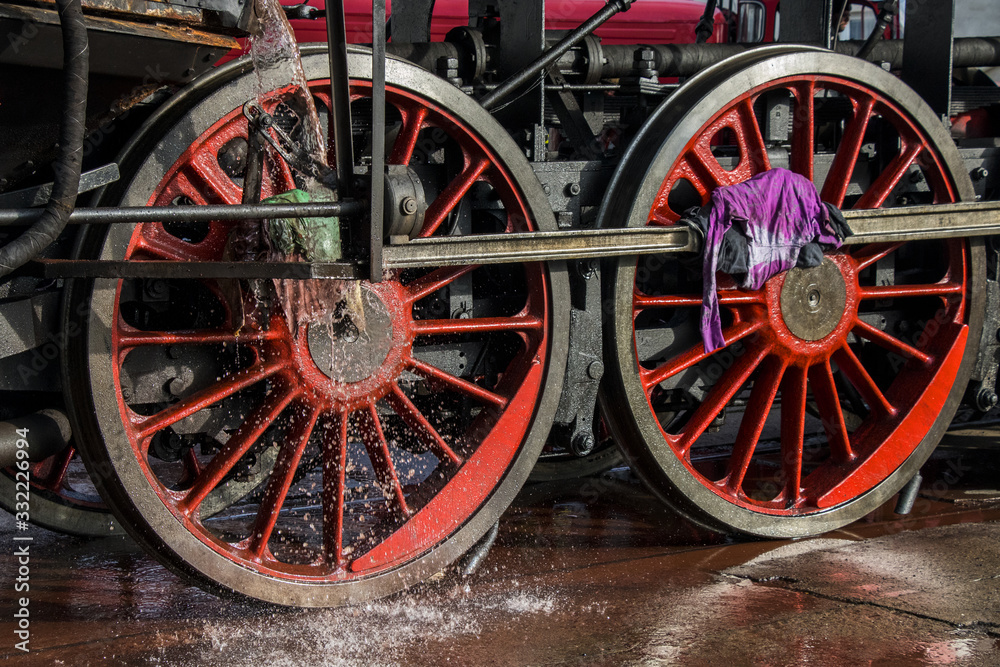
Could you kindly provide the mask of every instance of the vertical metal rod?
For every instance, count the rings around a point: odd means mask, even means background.
[[[372,142],[370,240],[370,282],[380,282],[382,278],[383,209],[384,205],[385,132],[385,42],[386,4],[385,0],[373,0],[372,9],[373,40],[372,45]]]
[[[248,155],[241,200],[241,204],[248,205],[259,204],[261,200],[261,194],[264,160],[264,147],[263,142],[258,133],[258,126],[251,120],[248,135]]]
[[[354,163],[352,143],[349,81],[347,67],[347,49],[346,26],[343,0],[328,0],[326,7],[326,18],[331,84],[331,128],[336,159],[336,167],[338,178],[338,190],[340,198],[349,198],[352,194],[354,171]]]

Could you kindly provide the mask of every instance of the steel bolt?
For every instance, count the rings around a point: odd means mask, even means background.
[[[592,361],[587,368],[587,375],[594,380],[600,380],[604,373],[604,364],[600,361]]]
[[[189,368],[183,368],[179,374],[173,377],[167,382],[166,389],[172,396],[179,397],[190,388],[194,380],[193,371]]]
[[[567,185],[566,192],[567,196],[576,196],[580,194],[581,189],[579,183],[572,183]]]
[[[548,196],[551,192],[551,187],[547,184],[543,184],[543,192]]]
[[[187,384],[180,377],[173,377],[168,383],[168,390],[171,395],[177,397],[181,396],[185,389]]]
[[[1000,398],[994,390],[987,387],[985,387],[980,389],[976,396],[976,400],[977,408],[982,412],[987,412],[996,406],[1000,402]]]
[[[973,181],[978,181],[982,180],[989,176],[989,171],[983,167],[977,167],[971,171],[970,175]]]
[[[594,437],[591,433],[580,433],[572,438],[570,445],[570,449],[575,456],[582,457],[587,456],[593,450],[596,443]]]
[[[403,198],[400,204],[400,210],[405,215],[412,215],[416,213],[418,206],[416,200],[412,197],[407,196]]]
[[[597,275],[599,267],[599,260],[593,258],[580,260],[576,263],[576,269],[580,276],[587,280],[591,279]]]

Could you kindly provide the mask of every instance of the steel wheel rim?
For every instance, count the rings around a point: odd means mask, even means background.
[[[764,503],[743,498],[739,475],[747,469],[743,463],[752,453],[754,447],[735,448],[729,461],[740,459],[739,471],[730,465],[725,477],[710,478],[695,468],[690,462],[690,444],[678,433],[667,433],[651,413],[652,405],[645,390],[656,385],[652,372],[643,368],[637,355],[633,327],[634,307],[651,305],[657,301],[638,293],[632,295],[637,268],[621,261],[615,278],[614,355],[628,355],[632,362],[618,362],[625,387],[603,398],[606,406],[612,401],[627,401],[637,415],[638,426],[618,423],[617,428],[630,434],[641,433],[643,439],[657,438],[650,453],[637,453],[632,447],[631,458],[643,465],[659,467],[661,471],[643,475],[673,504],[714,525],[762,535],[791,536],[821,532],[860,516],[884,501],[927,456],[948,421],[938,415],[952,412],[958,403],[954,390],[934,398],[941,407],[941,412],[924,416],[921,436],[896,449],[894,456],[884,455],[880,470],[870,484],[841,485],[840,494],[828,493],[822,501],[785,507],[784,489]],[[733,111],[745,117],[746,108],[740,105],[765,90],[780,88],[794,81],[812,81],[810,85],[839,86],[846,90],[867,86],[866,78],[874,77],[881,90],[876,106],[884,113],[891,113],[905,119],[911,131],[921,132],[927,152],[932,152],[941,177],[932,185],[938,189],[939,199],[962,199],[968,194],[960,172],[951,167],[958,161],[953,146],[944,133],[927,121],[927,113],[920,109],[916,119],[899,111],[899,97],[920,101],[911,93],[904,93],[901,85],[883,72],[857,72],[858,64],[846,59],[805,53],[764,58],[733,59],[718,77],[727,81],[720,85],[727,102],[720,111],[717,107],[707,119],[696,111],[687,113],[687,108],[698,106],[705,112],[709,88],[702,83],[700,92],[691,85],[691,97],[673,111],[672,125],[674,133],[656,152],[648,151],[642,157],[654,172],[671,174],[688,157],[693,146],[701,141],[703,150],[709,150],[709,142],[721,120],[733,125]],[[739,325],[731,333],[738,337],[757,336],[765,340],[765,350],[747,347],[764,367],[757,372],[758,363],[730,363],[728,381],[741,384],[753,373],[756,380],[763,377],[770,390],[758,392],[755,408],[769,407],[780,387],[789,396],[802,395],[803,370],[786,373],[785,368],[800,369],[803,355],[812,354],[814,361],[836,349],[842,362],[851,366],[850,354],[829,344],[854,328],[850,314],[856,303],[871,297],[872,291],[848,284],[848,314],[822,342],[794,345],[776,360],[768,355],[767,345],[798,340],[786,330],[779,333],[766,313],[780,306],[780,292],[786,274],[772,279],[758,294],[728,292],[733,295],[733,322]],[[942,345],[954,353],[937,367],[947,366],[945,381],[949,387],[963,385],[968,376],[969,355],[965,353],[967,340],[977,340],[976,323],[962,329],[966,317],[976,320],[974,308],[969,307],[971,286],[969,251],[954,242],[947,244],[956,278],[949,289],[962,300],[949,309],[947,318],[954,324],[949,341]],[[647,216],[653,224],[671,224],[677,213],[667,208],[665,194],[658,183],[639,192],[628,220],[629,227],[644,224]],[[857,261],[846,250],[828,258],[841,266],[850,283],[857,265],[868,264],[881,255],[878,248],[857,251]],[[764,165],[753,164],[753,152],[744,148],[736,170],[721,175],[738,182],[759,171]],[[696,299],[674,298],[674,306],[700,307],[700,294]],[[793,152],[792,169],[807,173],[812,161],[796,160]],[[746,439],[753,440],[759,435],[754,428],[743,429],[742,423],[740,432]],[[748,88],[732,100],[725,92],[740,86]],[[704,426],[708,408],[696,417],[696,426]],[[867,207],[881,202],[870,198],[859,200]],[[758,135],[747,140],[754,146],[763,144]],[[691,175],[690,164],[683,164],[685,175]],[[792,433],[797,425],[792,420],[786,427]],[[808,522],[784,520],[808,517]],[[871,458],[872,467],[878,469],[877,459]],[[662,490],[664,476],[670,489]],[[671,111],[665,110],[660,116],[669,118]],[[759,309],[755,323],[751,310]],[[868,392],[873,401],[879,400],[874,392]],[[661,297],[660,306],[670,301]],[[827,198],[838,200],[827,191]],[[728,480],[739,479],[735,486]],[[660,376],[674,374],[661,371]],[[804,122],[797,120],[796,129]],[[826,187],[833,188],[831,179]]]
[[[393,340],[385,373],[377,372],[373,376],[396,376],[401,372],[430,373],[426,364],[406,358],[415,337],[464,334],[470,324],[491,332],[524,332],[525,350],[506,367],[507,377],[491,391],[474,389],[469,382],[459,388],[475,399],[507,404],[492,423],[484,440],[489,446],[477,446],[445,486],[415,513],[423,516],[409,548],[363,551],[350,558],[336,557],[337,566],[322,563],[283,567],[268,559],[240,564],[258,577],[243,571],[215,579],[223,587],[284,604],[323,605],[369,598],[401,588],[446,565],[485,532],[522,482],[542,442],[553,408],[553,368],[559,366],[565,347],[552,341],[551,328],[561,309],[553,304],[552,294],[561,290],[538,264],[521,269],[531,289],[522,312],[509,317],[467,322],[466,328],[450,330],[446,322],[412,318],[412,303],[397,308],[403,289],[429,285],[470,273],[469,267],[441,270],[418,279],[366,285],[365,290],[387,305],[392,312]],[[319,369],[309,367],[300,350],[286,350],[294,368],[276,370],[277,376],[289,371],[300,384],[291,400],[311,402],[317,413],[336,408],[364,413],[368,423],[381,419],[368,400],[373,384],[381,384],[381,397],[393,404],[413,407],[412,397],[387,385],[383,377],[346,391],[342,388],[324,392],[317,389]],[[468,141],[491,160],[484,178],[491,179],[510,208],[519,210],[512,225],[525,225],[529,219],[545,227],[550,224],[539,204],[545,196],[516,180],[511,170],[511,152],[507,144],[495,149],[497,139],[485,140],[476,129],[466,132]],[[458,131],[471,126],[461,120],[475,113],[464,110],[465,98],[455,90],[448,103],[459,106],[458,116],[439,102],[431,102],[406,86],[424,76],[412,67],[393,61],[389,65],[390,97],[413,99],[430,111],[429,121],[451,122]],[[183,552],[183,563],[167,563],[173,567],[204,576],[213,553],[236,561],[232,550],[212,539],[199,540],[201,544],[168,545]],[[163,514],[147,492],[133,499],[139,514]],[[243,581],[260,585],[260,578],[278,578],[284,585],[249,594]],[[312,80],[321,77],[325,57],[306,57],[306,73]],[[117,429],[127,442],[133,426],[104,419],[104,433]],[[367,76],[363,58],[353,58],[351,71],[361,78]],[[346,422],[333,417],[333,429],[342,440]],[[452,503],[452,511],[436,511],[433,504],[444,495],[449,496],[438,505]],[[334,591],[328,584],[362,582],[364,586],[344,586]],[[404,529],[392,533],[398,543],[407,543]],[[146,486],[155,490],[155,478],[143,472]],[[400,484],[391,482],[393,496],[401,497]],[[441,372],[432,379],[443,382],[454,381]],[[287,333],[273,342],[289,347]],[[132,470],[129,483],[133,489],[138,481]],[[102,284],[97,292],[99,298],[108,287]],[[156,494],[156,500],[163,506],[163,494]],[[127,408],[118,395],[119,410]],[[384,436],[375,444],[384,449]],[[404,85],[393,87],[393,81],[404,81]],[[376,562],[361,562],[368,555]],[[118,345],[117,331],[110,336]],[[483,418],[477,428],[491,420]],[[178,501],[167,497],[168,504]],[[502,159],[495,151],[504,151]]]

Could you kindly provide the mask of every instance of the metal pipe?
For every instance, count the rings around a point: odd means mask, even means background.
[[[373,43],[372,52],[372,163],[371,170],[369,248],[369,273],[371,282],[381,282],[383,273],[382,261],[383,225],[383,209],[385,169],[385,58],[385,0],[372,0]]]
[[[359,280],[368,277],[355,264],[343,261],[310,263],[303,262],[205,261],[136,260],[67,260],[42,258],[35,261],[35,275],[45,278],[167,279],[191,280],[200,279],[231,279],[235,280],[272,279],[304,280],[321,279]]]
[[[480,103],[484,108],[489,109],[522,85],[535,77],[554,63],[567,51],[581,41],[614,15],[629,8],[634,0],[612,0],[580,26],[571,32],[527,67],[503,83],[496,89],[481,98]]]
[[[331,120],[338,180],[338,192],[341,198],[350,197],[353,189],[354,166],[349,82],[347,63],[347,48],[346,25],[343,0],[328,0],[326,7],[326,19],[331,89]]]
[[[922,477],[918,471],[900,492],[897,500],[897,504],[894,511],[898,515],[907,515],[911,512],[922,482]]]
[[[685,225],[615,229],[508,233],[416,239],[383,247],[384,268],[389,269],[534,262],[667,253],[695,253],[700,251],[700,236]],[[37,261],[44,277],[130,278],[135,277],[196,278],[276,278],[299,279],[325,278],[356,279],[365,277],[352,262],[218,262],[147,260],[106,261],[41,259]],[[845,239],[845,244],[874,243],[994,235],[1000,233],[1000,201],[988,201],[867,210],[843,211],[853,235]]]
[[[154,207],[78,208],[69,216],[69,224],[88,224],[200,222],[346,216],[358,215],[367,210],[367,202],[359,200],[344,200],[336,202],[314,202],[305,204],[223,205]],[[43,209],[6,209],[0,211],[0,227],[30,225],[43,214]]]
[[[68,444],[72,436],[72,430],[67,416],[61,411],[54,409],[44,409],[36,413],[5,421],[0,421],[0,469],[16,465],[18,461],[39,462],[63,450]]]
[[[696,28],[696,40],[699,44],[707,42],[714,32],[714,16],[717,5],[717,0],[707,0],[704,13]]]
[[[865,59],[869,56],[875,45],[882,39],[884,31],[892,20],[898,10],[898,6],[896,0],[889,0],[883,3],[882,8],[878,16],[875,27],[872,32],[864,43],[857,55],[858,58]]]
[[[642,46],[653,51],[658,76],[691,76],[728,58],[761,47],[753,44],[661,44]],[[953,67],[981,67],[1000,66],[1000,37],[956,38],[953,49]],[[635,45],[608,45],[601,47],[605,62],[601,72],[601,78],[618,78],[632,73]],[[902,67],[903,40],[882,40],[875,44],[865,59],[871,62],[888,63],[893,70]],[[865,43],[860,41],[846,41],[837,43],[835,52],[857,58]]]

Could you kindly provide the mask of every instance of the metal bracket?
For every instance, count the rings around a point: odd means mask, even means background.
[[[935,0],[931,2],[907,2],[902,71],[902,79],[909,85],[941,116],[946,118],[950,111],[953,64],[954,20],[954,0]]]
[[[288,136],[279,126],[274,123],[273,117],[266,113],[257,101],[251,100],[243,104],[243,113],[251,127],[255,129],[255,135],[269,144],[287,164],[298,171],[312,176],[331,189],[336,189],[338,184],[337,174],[326,165],[314,159],[307,151]]]
[[[27,208],[47,205],[54,184],[50,182],[40,185],[0,194],[0,208]],[[117,181],[120,177],[118,165],[113,163],[81,174],[78,190],[78,195],[90,191]]]

